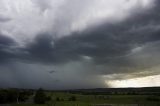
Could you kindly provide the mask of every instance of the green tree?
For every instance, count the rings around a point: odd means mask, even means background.
[[[7,98],[9,103],[16,102],[17,102],[18,95],[18,91],[15,89],[9,89],[8,92],[8,96],[7,94],[8,98]]]
[[[8,102],[8,98],[7,91],[4,90],[0,90],[0,104],[7,103]]]
[[[76,101],[76,97],[75,96],[71,96],[69,99],[69,101]]]
[[[38,89],[34,97],[34,103],[39,104],[44,104],[46,100],[46,96],[43,89],[39,88],[41,89]]]

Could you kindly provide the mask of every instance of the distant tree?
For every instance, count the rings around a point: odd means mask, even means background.
[[[18,91],[14,89],[9,89],[8,92],[7,98],[9,103],[13,102],[17,102],[18,95]]]
[[[3,90],[1,90],[0,93],[0,104],[1,104],[9,102],[6,100],[8,100],[8,96],[7,91]]]
[[[72,96],[67,100],[72,101],[76,101],[76,97],[74,96]]]
[[[160,101],[160,98],[157,96],[149,96],[149,98],[148,96],[146,100],[149,101]]]
[[[29,98],[30,95],[32,95],[32,92],[18,89],[1,89],[0,92],[0,104],[10,103],[14,103],[18,102],[16,103],[24,101]]]
[[[64,101],[63,97],[62,99],[61,97],[61,101]]]
[[[18,100],[22,102],[23,102],[28,99],[30,95],[26,94],[28,93],[26,92],[22,91],[24,92],[19,92]]]
[[[39,104],[44,104],[46,101],[46,96],[43,89],[39,88],[41,89],[38,89],[35,95],[34,99],[34,103]]]
[[[58,97],[56,97],[56,101],[60,101],[60,98]]]
[[[51,96],[47,96],[46,99],[47,101],[51,101],[52,100]]]

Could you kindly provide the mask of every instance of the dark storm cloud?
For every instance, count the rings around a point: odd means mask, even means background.
[[[14,40],[8,37],[1,34],[0,35],[0,45],[3,46],[9,46],[14,44]]]
[[[120,58],[124,61],[118,60],[119,64],[123,64],[123,62],[127,61],[124,64],[128,65],[127,56],[127,55],[131,53],[131,50],[137,47],[142,46],[148,43],[156,42],[160,40],[160,35],[159,37],[160,31],[159,32],[160,26],[160,15],[157,15],[160,10],[158,4],[155,8],[149,11],[138,12],[133,15],[127,20],[123,22],[121,22],[117,24],[109,24],[111,25],[106,24],[96,27],[92,29],[89,29],[84,32],[82,32],[72,33],[72,35],[65,37],[62,38],[58,40],[55,40],[47,35],[49,34],[44,34],[39,36],[35,39],[35,43],[31,44],[27,47],[29,52],[33,58],[38,58],[42,60],[43,61],[47,61],[61,63],[73,60],[77,60],[81,59],[81,56],[88,56],[92,57],[95,61],[95,62],[100,63],[114,62],[116,58]]]
[[[100,25],[91,29],[89,29],[83,32],[76,32],[71,35],[57,40],[53,38],[51,34],[45,33],[39,34],[32,43],[28,44],[27,47],[23,48],[17,48],[19,52],[22,52],[20,57],[17,58],[26,57],[26,60],[35,61],[39,62],[38,61],[46,63],[59,63],[57,64],[64,63],[70,61],[78,60],[82,59],[82,56],[88,56],[92,58],[96,63],[101,64],[107,64],[105,63],[116,65],[126,65],[130,66],[130,64],[134,66],[133,62],[129,62],[128,59],[127,55],[131,54],[131,50],[137,47],[144,45],[148,43],[155,42],[160,40],[160,35],[159,37],[160,31],[159,32],[160,26],[160,15],[158,15],[158,14],[160,10],[158,3],[157,2],[157,6],[150,10],[149,11],[137,12],[133,11],[134,15],[130,16],[130,18],[125,21],[115,24],[106,24]],[[1,55],[5,60],[5,58],[9,58],[12,57],[7,55],[13,55],[2,51],[3,47],[1,47]],[[10,42],[5,40],[8,40],[2,38],[0,42],[4,43]],[[24,50],[28,54],[23,54]],[[2,56],[5,55],[7,56]]]
[[[148,10],[142,11],[135,10],[130,17],[123,21],[122,22],[112,23],[109,24],[104,22],[103,24],[92,27],[80,32],[74,32],[67,36],[58,38],[59,39],[55,38],[53,33],[41,33],[36,36],[32,41],[28,43],[24,46],[17,46],[18,44],[11,38],[1,35],[0,36],[0,64],[10,62],[14,62],[16,61],[24,63],[13,64],[15,65],[13,70],[19,70],[13,74],[16,76],[20,76],[14,78],[16,81],[22,79],[24,80],[19,84],[27,83],[27,84],[35,87],[32,80],[36,74],[42,76],[45,69],[47,73],[46,79],[48,75],[54,73],[53,75],[55,79],[49,78],[50,82],[57,80],[64,86],[68,86],[72,87],[74,82],[76,84],[73,80],[77,81],[77,87],[82,85],[86,86],[90,83],[92,86],[99,85],[103,85],[101,79],[98,79],[96,75],[121,74],[126,74],[126,78],[131,78],[136,76],[140,77],[142,76],[155,75],[155,73],[160,73],[157,71],[152,73],[146,72],[149,70],[146,70],[160,65],[160,59],[159,55],[160,51],[159,47],[160,45],[160,14],[159,16],[160,8],[159,1],[157,0],[157,5],[153,8]],[[53,69],[47,68],[41,69],[41,65],[47,65],[54,65],[53,71],[47,71]],[[24,76],[22,69],[27,66],[24,72],[28,75],[26,78],[21,78]],[[31,79],[27,82],[29,76],[32,71],[35,72]],[[42,9],[47,9],[48,5],[43,5]],[[142,72],[145,74],[139,74],[139,76],[134,72]],[[44,77],[42,82],[47,83]],[[38,75],[37,78],[34,83],[38,82]],[[60,24],[66,24],[64,23],[60,21]],[[27,65],[29,64],[34,64],[33,66]],[[119,79],[114,77],[113,79]],[[40,86],[40,83],[36,86]],[[59,67],[57,69],[54,67]],[[28,74],[28,69],[30,70]],[[78,74],[80,76],[75,76]],[[49,86],[50,84],[46,85]]]
[[[31,57],[38,59],[36,60],[47,61],[52,61],[53,55],[52,56],[53,52],[53,43],[52,45],[53,39],[50,35],[46,34],[41,34],[39,35],[35,38],[35,39],[33,43],[29,44],[27,48],[26,47],[26,51],[28,51]]]
[[[48,72],[52,74],[56,72],[55,70],[51,70],[51,71]]]
[[[11,48],[11,47],[15,45],[15,41],[9,37],[5,36],[1,34],[0,35],[0,63],[6,62],[8,60],[13,57],[15,56],[7,50],[10,50]]]

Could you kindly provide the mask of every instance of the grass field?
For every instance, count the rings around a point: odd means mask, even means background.
[[[27,104],[13,104],[13,106],[44,106],[90,106],[92,104],[118,104],[118,105],[123,104],[125,104],[129,106],[129,104],[139,104],[139,106],[160,106],[160,101],[157,101],[160,99],[160,96],[146,95],[89,95],[75,94],[59,92],[47,92],[49,93],[45,93],[49,96],[51,96],[52,100],[43,105]],[[73,96],[77,98],[76,99],[75,101],[69,101],[68,99]],[[157,100],[148,100],[148,98],[154,98],[159,99]],[[57,98],[59,98],[58,102],[57,99]]]

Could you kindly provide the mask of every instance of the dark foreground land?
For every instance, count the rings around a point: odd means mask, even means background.
[[[154,87],[150,88],[123,88],[119,89],[119,88],[114,89],[112,88],[92,89],[88,89],[70,90],[53,91],[43,90],[36,90],[16,89],[1,89],[0,92],[0,106],[160,106],[160,87]]]

